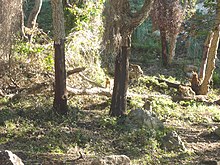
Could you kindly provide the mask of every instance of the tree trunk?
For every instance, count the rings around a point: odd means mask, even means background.
[[[30,28],[34,28],[36,25],[36,23],[38,15],[40,12],[42,5],[42,0],[35,0],[35,4],[31,12],[30,13],[29,18],[28,16],[27,27]]]
[[[54,102],[53,107],[55,112],[62,115],[67,113],[68,109],[67,102],[66,81],[66,77],[65,60],[65,43],[64,45],[65,37],[64,18],[63,8],[62,1],[60,0],[53,0],[51,1],[52,9],[53,22],[54,32],[54,38],[55,58],[55,91]]]
[[[211,31],[208,35],[208,36],[204,44],[203,53],[203,54],[200,70],[199,74],[199,78],[202,82],[204,80],[206,67],[207,65],[208,53],[210,49],[211,43],[213,36],[214,33],[212,32]]]
[[[21,0],[21,12],[20,10],[21,14],[20,12],[21,16],[21,19],[20,17],[21,21],[21,28],[20,32],[21,30],[21,35],[22,39],[26,39],[27,40],[28,38],[25,34],[25,32],[24,27],[25,29],[24,20],[24,15],[23,4],[23,0]]]
[[[218,24],[218,27],[216,27],[213,34],[213,38],[211,40],[211,44],[210,49],[208,53],[207,65],[206,69],[205,76],[204,80],[203,80],[201,85],[200,85],[198,94],[202,95],[206,95],[208,93],[209,89],[209,85],[211,81],[212,77],[215,67],[215,60],[217,56],[217,51],[219,43],[219,36],[220,28]]]
[[[128,44],[127,46],[123,46],[122,45],[121,50],[117,56],[115,62],[115,73],[114,86],[113,90],[112,101],[111,105],[110,112],[109,114],[112,116],[120,116],[125,114],[126,113],[127,105],[127,96],[128,82],[129,72],[128,74],[129,64],[130,51],[130,47]]]
[[[212,32],[208,36],[208,40],[210,41],[206,41],[210,46],[211,47],[207,49],[207,65],[206,66],[206,61],[202,63],[201,68],[200,76],[203,76],[204,74],[204,69],[205,71],[205,75],[204,79],[199,86],[199,89],[198,94],[202,95],[206,95],[208,93],[209,89],[209,85],[211,81],[212,77],[215,67],[215,60],[217,56],[217,51],[219,43],[220,34],[220,0],[217,1],[216,19],[214,28]],[[205,59],[206,55],[203,55],[204,61]]]
[[[171,64],[175,55],[176,45],[177,39],[177,35],[174,34],[173,36],[170,36],[169,41],[169,52],[168,61],[168,65],[172,65]]]
[[[0,24],[2,24],[4,20],[4,17],[3,12],[4,14],[3,9],[3,0],[0,0],[0,5],[1,3],[0,8]]]
[[[160,30],[161,39],[162,49],[162,62],[164,66],[167,66],[168,64],[168,56],[167,58],[168,54],[168,45],[166,37],[166,32],[164,30]]]
[[[109,54],[113,53],[117,54],[115,62],[115,75],[113,92],[111,106],[109,114],[112,116],[120,116],[126,113],[127,103],[126,101],[128,84],[128,72],[129,60],[131,44],[131,37],[133,30],[143,22],[148,16],[154,0],[145,0],[141,10],[134,13],[131,12],[129,2],[128,0],[110,0],[106,2],[106,4],[108,9],[106,9],[107,13],[106,22],[105,40],[107,44],[106,50],[108,50]],[[108,49],[112,46],[114,46],[113,49]]]

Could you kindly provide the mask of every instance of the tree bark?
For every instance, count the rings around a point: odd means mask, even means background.
[[[220,33],[219,35],[220,29],[219,24],[214,31],[213,36],[213,38],[211,40],[211,44],[210,49],[208,53],[207,65],[205,75],[205,77],[201,84],[199,88],[199,90],[198,94],[202,95],[206,95],[208,93],[209,89],[209,85],[211,81],[212,77],[215,67],[215,60],[217,56],[217,51],[219,43],[219,39]]]
[[[107,45],[106,49],[110,52],[105,54],[116,54],[115,67],[115,72],[113,92],[111,106],[109,114],[112,116],[120,116],[126,113],[127,105],[126,99],[127,95],[128,81],[128,71],[129,61],[131,42],[131,35],[134,29],[142,23],[148,16],[152,6],[154,0],[145,0],[143,5],[141,9],[135,13],[132,13],[130,9],[130,5],[128,0],[109,0],[105,3],[107,4],[108,11],[106,19],[106,27],[105,36],[108,36],[105,39]]]
[[[21,35],[22,39],[28,39],[28,38],[25,34],[25,29],[24,31],[25,26],[24,21],[24,15],[23,4],[23,0],[21,0],[21,9],[20,7],[21,12],[20,10],[21,14],[20,12],[21,18],[20,17],[21,21],[21,29],[20,32],[21,30]]]
[[[201,68],[202,72],[204,72],[204,67],[205,69],[205,75],[204,79],[199,86],[199,89],[198,94],[202,95],[206,95],[208,93],[209,89],[209,85],[211,81],[212,77],[215,67],[215,60],[217,56],[217,50],[219,45],[220,31],[220,0],[217,1],[216,15],[216,19],[213,31],[208,35],[208,40],[210,41],[206,41],[210,47],[209,49],[208,47],[207,53],[207,66],[204,65],[206,65],[206,61],[202,63]],[[204,73],[200,73],[200,76],[203,76]],[[205,59],[206,55],[203,55],[203,59],[204,57]]]
[[[28,28],[34,28],[36,25],[36,23],[38,15],[40,12],[42,5],[42,0],[35,0],[35,3],[33,8],[28,18],[27,25]]]
[[[66,77],[65,58],[65,34],[64,21],[64,17],[62,1],[60,0],[53,0],[51,1],[52,9],[53,22],[54,30],[54,39],[55,59],[55,91],[54,102],[53,107],[55,112],[62,115],[67,114],[68,109],[67,102],[66,82]]]
[[[160,30],[161,34],[160,32],[161,37],[162,51],[162,62],[164,66],[167,66],[168,64],[168,45],[166,37],[166,32],[164,30]]]
[[[208,35],[208,36],[204,44],[203,53],[203,54],[200,70],[199,74],[199,78],[202,82],[204,80],[206,67],[207,65],[208,53],[210,49],[211,43],[211,41],[213,37],[213,32],[210,32]]]
[[[126,113],[127,105],[127,97],[128,79],[129,58],[130,56],[130,46],[122,46],[122,50],[121,51],[116,58],[115,65],[115,73],[114,86],[113,90],[112,101],[110,110],[109,114],[112,116],[120,116],[125,114]]]

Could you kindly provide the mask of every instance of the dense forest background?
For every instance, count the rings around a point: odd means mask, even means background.
[[[53,0],[13,0],[9,2],[5,0],[0,0],[0,118],[0,151],[9,150],[19,156],[24,164],[92,164],[97,165],[112,164],[159,164],[207,164],[220,162],[220,130],[220,100],[219,96],[220,78],[220,56],[218,51],[220,14],[220,1],[202,0],[173,1],[167,0],[74,0],[65,1]],[[0,159],[1,164],[6,160]]]

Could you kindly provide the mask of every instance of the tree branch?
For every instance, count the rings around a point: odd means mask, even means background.
[[[134,29],[142,23],[148,16],[150,12],[154,2],[154,0],[145,0],[143,5],[141,9],[142,10],[140,10],[135,13],[130,13],[130,26]]]

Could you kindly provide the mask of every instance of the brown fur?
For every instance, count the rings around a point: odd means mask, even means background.
[[[111,79],[107,78],[106,77],[105,88],[110,88],[110,80]]]
[[[136,79],[134,80],[138,80],[138,79],[142,74],[143,76],[143,72],[140,66],[135,64],[130,64],[129,67],[129,79],[131,80]]]
[[[193,91],[191,87],[187,86],[179,85],[179,92],[180,92],[182,97],[194,97],[195,96],[195,92]]]
[[[199,81],[198,74],[195,72],[193,72],[191,82],[191,86],[192,90],[196,92],[197,93],[198,93],[200,84],[200,79]]]

